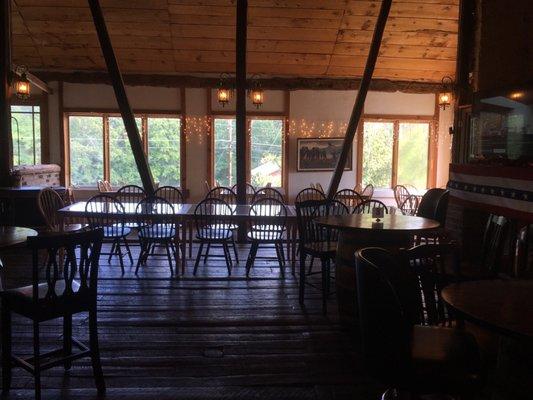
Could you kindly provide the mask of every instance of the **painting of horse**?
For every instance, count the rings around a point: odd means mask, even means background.
[[[330,138],[298,138],[297,142],[298,156],[298,171],[333,171],[335,168],[341,153],[344,139],[336,137]],[[350,151],[346,165],[345,170],[352,170],[352,148]]]

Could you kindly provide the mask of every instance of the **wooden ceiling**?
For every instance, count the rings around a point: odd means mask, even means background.
[[[248,57],[248,72],[275,76],[322,77],[358,77],[362,75],[370,42],[381,1],[357,0],[249,0]],[[122,70],[127,73],[162,74],[181,74],[235,72],[235,0],[101,0],[110,35]],[[439,82],[444,75],[454,75],[456,56],[459,0],[393,0],[374,77],[395,80],[429,82]],[[27,65],[34,70],[59,71],[104,71],[105,67],[87,3],[83,0],[13,0],[13,63]]]

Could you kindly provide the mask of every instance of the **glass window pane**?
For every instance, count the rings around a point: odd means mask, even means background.
[[[181,122],[180,118],[174,117],[148,117],[148,158],[154,180],[162,185],[180,186],[180,126]]]
[[[13,153],[13,165],[31,165],[41,163],[40,117],[39,107],[25,106],[11,106],[11,113]],[[34,114],[32,110],[36,110]],[[21,110],[20,112],[14,110]]]
[[[218,118],[214,120],[214,174],[214,179],[224,186],[230,186],[230,187],[236,183],[236,124],[235,119],[224,119]]]
[[[70,150],[70,164],[71,184],[79,186],[95,186],[98,180],[103,178],[103,117],[69,116],[69,122]]]
[[[420,188],[427,188],[428,158],[429,128],[429,123],[400,123],[399,128],[398,159],[398,174],[397,179],[398,183],[403,185],[408,184]]]
[[[121,117],[109,117],[109,137],[110,167],[110,183],[115,186],[121,186],[131,184],[141,185],[142,184],[135,161],[128,137]],[[141,118],[135,118],[140,133],[142,129],[142,125]]]
[[[393,137],[394,127],[393,123],[387,122],[364,122],[363,157],[363,164],[362,179],[363,187],[369,183],[377,187],[387,188],[391,186],[392,168]]]
[[[262,120],[255,119],[251,121],[251,184],[255,186],[266,186],[267,183],[271,183],[275,187],[280,187],[282,184],[282,166],[283,120],[266,119]]]

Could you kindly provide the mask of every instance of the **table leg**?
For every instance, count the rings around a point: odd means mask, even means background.
[[[190,220],[188,221],[189,227],[188,225],[189,241],[189,258],[192,258],[193,240],[193,224],[192,220]]]
[[[186,225],[187,220],[182,220],[181,222],[182,228],[181,239],[179,243],[180,250],[181,254],[180,256],[181,262],[181,274],[183,275],[185,274],[186,260],[185,253],[186,255],[186,230],[187,232]]]
[[[296,224],[293,224],[292,227],[292,257],[291,264],[292,274],[295,275],[296,261],[296,255],[298,243],[297,236],[297,232],[298,230]]]

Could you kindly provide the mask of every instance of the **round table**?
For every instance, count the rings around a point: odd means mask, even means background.
[[[444,288],[442,292],[442,299],[462,318],[501,335],[533,339],[533,280],[485,280],[453,284]]]
[[[340,322],[349,325],[354,325],[357,312],[357,304],[355,282],[355,250],[366,247],[382,247],[394,252],[398,251],[400,248],[409,247],[413,244],[413,235],[439,229],[439,222],[433,220],[420,217],[397,214],[393,215],[386,215],[378,221],[369,214],[353,214],[341,216],[330,216],[317,218],[316,222],[320,225],[339,230],[336,259],[336,287]]]
[[[14,245],[26,242],[28,236],[35,236],[39,233],[31,228],[12,226],[0,226],[0,249],[6,248]],[[3,267],[3,263],[0,258],[0,268]]]

